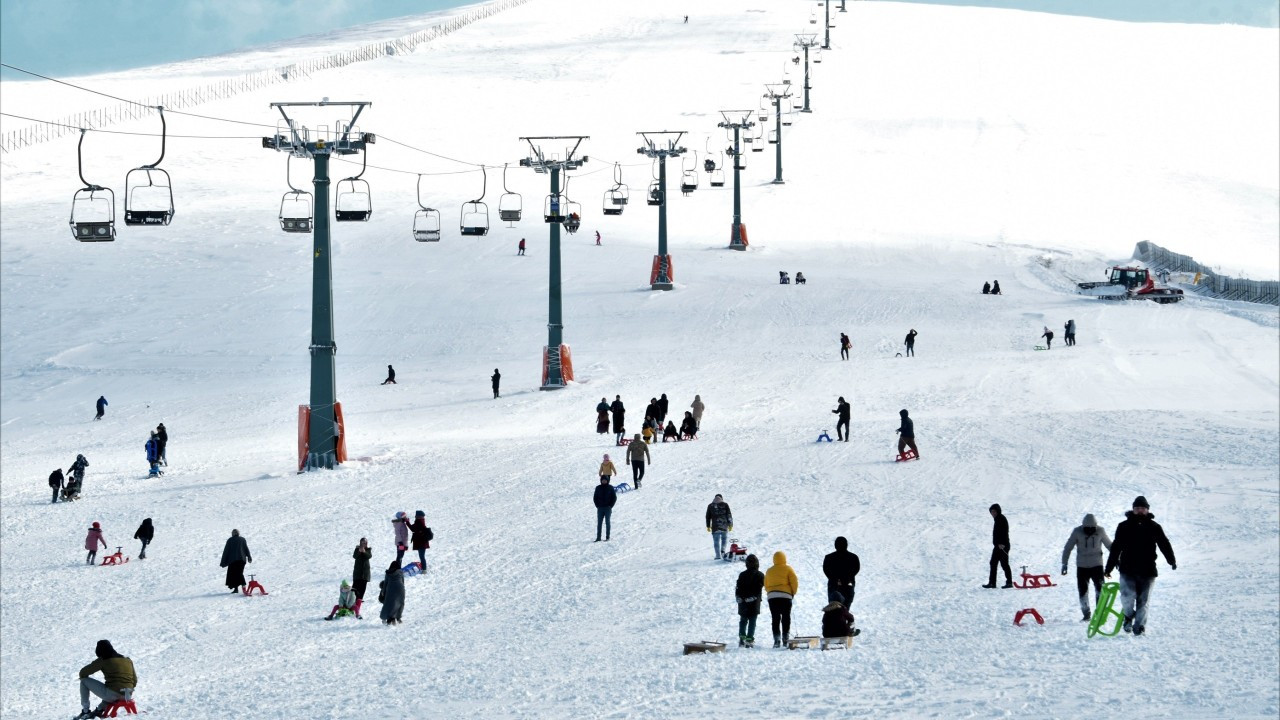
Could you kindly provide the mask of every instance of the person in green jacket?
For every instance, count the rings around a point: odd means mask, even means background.
[[[136,686],[136,673],[131,659],[116,652],[110,642],[106,639],[98,641],[95,648],[96,660],[83,667],[79,672],[82,712],[76,717],[80,719],[98,717],[113,702],[120,699],[132,699],[132,693]],[[89,707],[90,692],[103,700],[97,709],[91,711]],[[89,676],[101,671],[105,681],[100,681]]]

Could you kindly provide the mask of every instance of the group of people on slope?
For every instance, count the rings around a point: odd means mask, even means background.
[[[160,423],[155,430],[151,431],[150,436],[144,446],[149,467],[149,477],[156,477],[164,474],[159,468],[161,464],[167,466],[166,448],[168,436],[164,423]]]
[[[779,271],[779,284],[791,284],[791,279],[786,271]],[[804,285],[807,281],[803,273],[798,271],[795,278],[795,284],[800,285]]]
[[[1064,325],[1064,338],[1066,346],[1074,346],[1076,343],[1076,325],[1074,319],[1069,319]],[[1046,349],[1051,348],[1052,341],[1054,338],[1054,332],[1050,330],[1047,326],[1044,326],[1041,338],[1046,340]]]
[[[984,282],[982,290],[982,294],[1003,295],[998,280],[995,280],[990,282]]]
[[[57,503],[60,497],[65,502],[80,499],[85,471],[89,464],[83,454],[78,454],[73,462],[66,471],[65,475],[63,469],[55,469],[47,479],[52,492],[51,503]]]
[[[906,335],[904,339],[905,351],[905,356],[914,357],[914,347],[915,339],[918,333],[913,327]],[[850,338],[847,334],[842,332],[839,340],[841,360],[849,360],[849,352],[852,346]]]
[[[764,574],[759,571],[760,564],[756,555],[750,554],[746,560],[747,569],[739,574],[735,589],[739,618],[739,647],[754,647],[756,619],[760,613],[762,597],[767,600],[770,613],[774,648],[780,648],[790,640],[791,614],[794,599],[799,589],[798,579],[784,552],[778,551],[773,554],[773,564]],[[849,637],[860,634],[860,630],[854,628],[854,616],[849,612],[855,594],[856,576],[861,569],[858,555],[848,551],[848,542],[843,536],[835,539],[835,551],[824,557],[823,572],[827,579],[828,603],[823,609],[822,630],[824,638]]]
[[[674,420],[667,420],[669,401],[664,392],[660,397],[651,399],[645,410],[645,417],[640,433],[635,434],[632,440],[642,440],[647,443],[655,442],[660,434],[663,442],[696,439],[705,407],[699,395],[695,395],[690,411],[686,411],[680,427],[675,426]],[[617,394],[611,404],[603,396],[596,407],[597,415],[597,434],[609,433],[611,420],[616,445],[622,446],[628,443],[624,439],[626,435],[625,421],[626,407]]]
[[[88,530],[84,543],[84,547],[87,552],[86,559],[86,564],[93,565],[97,558],[97,551],[100,547],[104,549],[108,547],[100,522],[94,521]],[[135,532],[134,539],[141,541],[141,548],[138,559],[146,559],[146,549],[153,539],[154,535],[154,526],[151,518],[145,518]]]
[[[1158,572],[1156,566],[1157,548],[1173,570],[1177,565],[1173,549],[1161,525],[1156,523],[1145,496],[1137,496],[1116,529],[1114,539],[1108,538],[1106,531],[1099,527],[1094,514],[1085,514],[1081,524],[1073,529],[1063,549],[1061,573],[1066,576],[1071,552],[1076,552],[1077,584],[1082,620],[1089,621],[1092,615],[1088,595],[1089,584],[1093,583],[1095,604],[1099,596],[1104,578],[1109,579],[1114,569],[1119,569],[1124,631],[1140,636],[1145,633],[1147,609],[1151,589]],[[1002,569],[1005,576],[1004,588],[1014,588],[1009,561],[1010,542],[1008,521],[997,503],[988,508],[994,520],[992,538],[993,548],[988,582],[983,587],[996,588],[997,567]],[[1102,552],[1105,547],[1109,552],[1104,565]]]

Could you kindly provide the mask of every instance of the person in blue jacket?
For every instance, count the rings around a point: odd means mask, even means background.
[[[159,443],[156,432],[152,431],[149,440],[145,443],[144,447],[149,465],[149,477],[156,477],[163,474],[159,469],[159,462],[160,456]]]
[[[108,402],[104,396],[100,396],[96,402],[96,409],[97,413],[94,419],[99,420],[104,416],[105,408],[108,404]]]

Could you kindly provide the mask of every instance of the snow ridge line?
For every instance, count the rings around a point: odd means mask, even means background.
[[[443,23],[390,40],[366,44],[353,49],[310,60],[243,75],[196,88],[147,97],[137,102],[119,104],[64,117],[54,121],[43,122],[0,135],[0,153],[8,153],[71,134],[81,128],[95,129],[138,118],[160,106],[169,109],[181,109],[302,78],[310,77],[311,73],[394,55],[413,52],[417,47],[505,10],[525,4],[531,0],[491,0]]]

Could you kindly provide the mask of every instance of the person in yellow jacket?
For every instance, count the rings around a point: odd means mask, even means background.
[[[133,690],[136,686],[136,674],[131,659],[116,652],[109,640],[99,640],[95,648],[96,660],[85,666],[79,672],[82,710],[78,718],[96,717],[111,702],[121,699],[131,699]],[[103,700],[97,709],[91,711],[89,707],[90,692]],[[89,677],[96,672],[102,672],[105,682]]]
[[[608,454],[604,454],[602,463],[600,464],[599,475],[602,479],[607,478],[611,480],[612,477],[617,474],[616,469]]]
[[[793,598],[798,590],[798,580],[795,572],[787,563],[786,555],[778,550],[773,556],[773,564],[764,574],[764,587],[771,616],[772,630],[774,638],[774,648],[779,648],[789,640]]]

